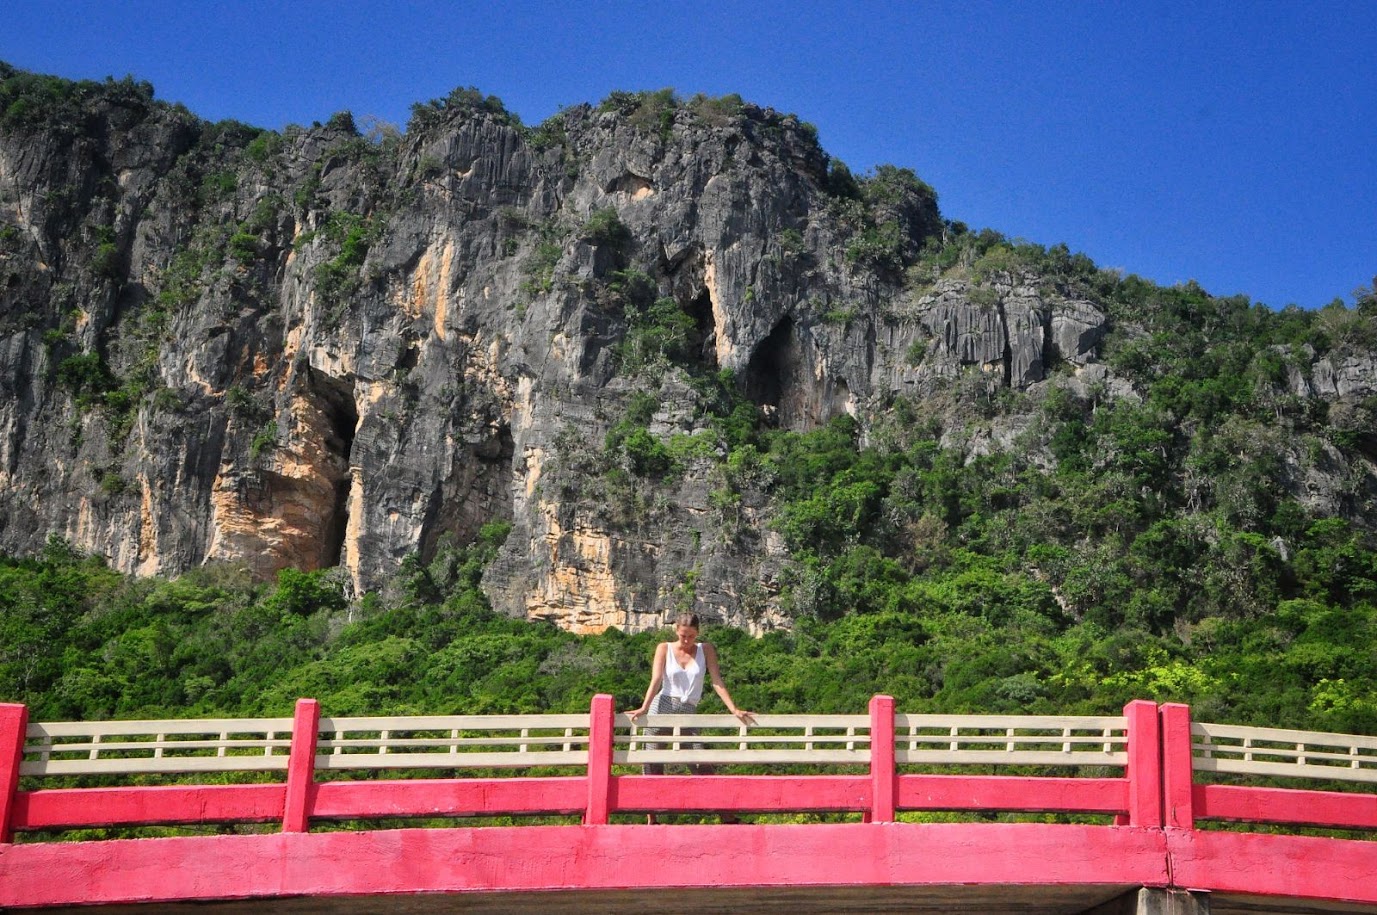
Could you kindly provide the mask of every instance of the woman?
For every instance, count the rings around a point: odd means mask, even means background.
[[[705,681],[709,680],[730,713],[744,724],[754,724],[754,714],[736,707],[721,676],[716,650],[712,644],[698,641],[700,622],[696,613],[682,613],[675,620],[676,641],[657,644],[653,660],[650,683],[641,707],[627,713],[633,724],[644,714],[691,714],[696,712]],[[663,764],[648,764],[643,767],[644,774],[663,774]],[[695,774],[713,774],[715,768],[707,764],[690,767]],[[646,734],[653,736],[666,734],[668,729],[647,728]],[[722,822],[736,822],[734,817],[723,814]],[[654,813],[647,816],[647,823],[655,823]],[[691,736],[694,731],[684,730],[680,736]],[[690,746],[701,749],[700,744]],[[648,749],[658,748],[652,744]]]

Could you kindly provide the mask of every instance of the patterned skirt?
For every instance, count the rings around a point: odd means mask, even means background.
[[[657,714],[668,715],[696,714],[696,704],[660,693],[653,698],[649,713],[652,717]],[[643,731],[644,736],[655,737],[671,736],[674,728],[645,727]],[[664,764],[646,764],[642,770],[647,774],[662,774],[664,769]],[[651,750],[667,749],[671,744],[661,743],[647,743],[642,745],[644,749]],[[685,743],[680,741],[679,749],[703,749],[704,745],[700,743]],[[697,730],[690,728],[680,728],[679,737],[691,737],[697,734]],[[699,771],[712,768],[703,766],[694,766],[694,770]]]
[[[675,698],[664,693],[659,693],[653,699],[649,711],[650,715],[662,714],[669,715],[696,714],[697,704],[688,701]],[[666,728],[646,728],[645,733],[649,735],[662,735],[672,733],[672,729]],[[693,736],[697,732],[692,729],[682,729],[681,734]]]

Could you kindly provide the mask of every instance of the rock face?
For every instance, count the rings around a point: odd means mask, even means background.
[[[406,134],[361,138],[348,117],[279,134],[201,121],[127,83],[65,84],[41,112],[12,105],[0,122],[0,550],[22,554],[56,534],[130,572],[173,574],[210,562],[244,563],[264,577],[281,568],[343,567],[358,591],[378,587],[413,553],[431,556],[446,539],[465,544],[493,519],[511,524],[511,535],[483,581],[495,607],[579,630],[650,627],[689,604],[734,624],[765,630],[784,621],[776,597],[787,558],[750,490],[724,501],[716,461],[693,455],[709,423],[702,379],[724,372],[772,423],[804,430],[846,413],[865,421],[876,406],[972,371],[1015,390],[1040,384],[1054,368],[1092,365],[1110,324],[1103,307],[1018,270],[944,274],[924,287],[901,270],[943,225],[930,189],[894,170],[864,193],[843,187],[810,129],[791,116],[736,103],[654,105],[654,95],[571,108],[532,131],[471,90],[419,107]],[[604,474],[605,442],[638,402],[651,440],[683,445],[680,474]],[[1306,394],[1372,391],[1372,364],[1317,366]],[[0,68],[12,97],[39,78]]]

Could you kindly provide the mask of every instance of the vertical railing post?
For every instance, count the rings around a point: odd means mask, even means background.
[[[1161,707],[1163,758],[1163,792],[1166,826],[1185,829],[1194,829],[1193,759],[1190,706],[1185,704],[1169,703]]]
[[[1124,713],[1127,723],[1127,744],[1128,756],[1127,777],[1129,786],[1128,825],[1157,828],[1162,827],[1162,789],[1160,725],[1156,703],[1146,700],[1133,700],[1125,706]]]
[[[0,843],[12,842],[14,812],[17,801],[19,778],[27,729],[27,707],[22,704],[0,704]]]
[[[895,701],[893,697],[875,694],[870,701],[870,750],[871,806],[866,818],[870,822],[894,822],[896,815],[896,789],[897,783],[895,737]]]
[[[597,694],[591,699],[587,778],[587,803],[583,821],[585,825],[604,825],[608,823],[610,804],[611,772],[613,752],[615,707],[613,696],[606,694]]]
[[[315,699],[301,698],[296,703],[289,759],[283,819],[283,832],[307,832],[313,789],[314,771],[317,747],[320,712],[319,702]]]

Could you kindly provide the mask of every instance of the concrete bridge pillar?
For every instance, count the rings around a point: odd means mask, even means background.
[[[1085,915],[1210,915],[1209,894],[1176,889],[1144,887],[1088,911]]]

